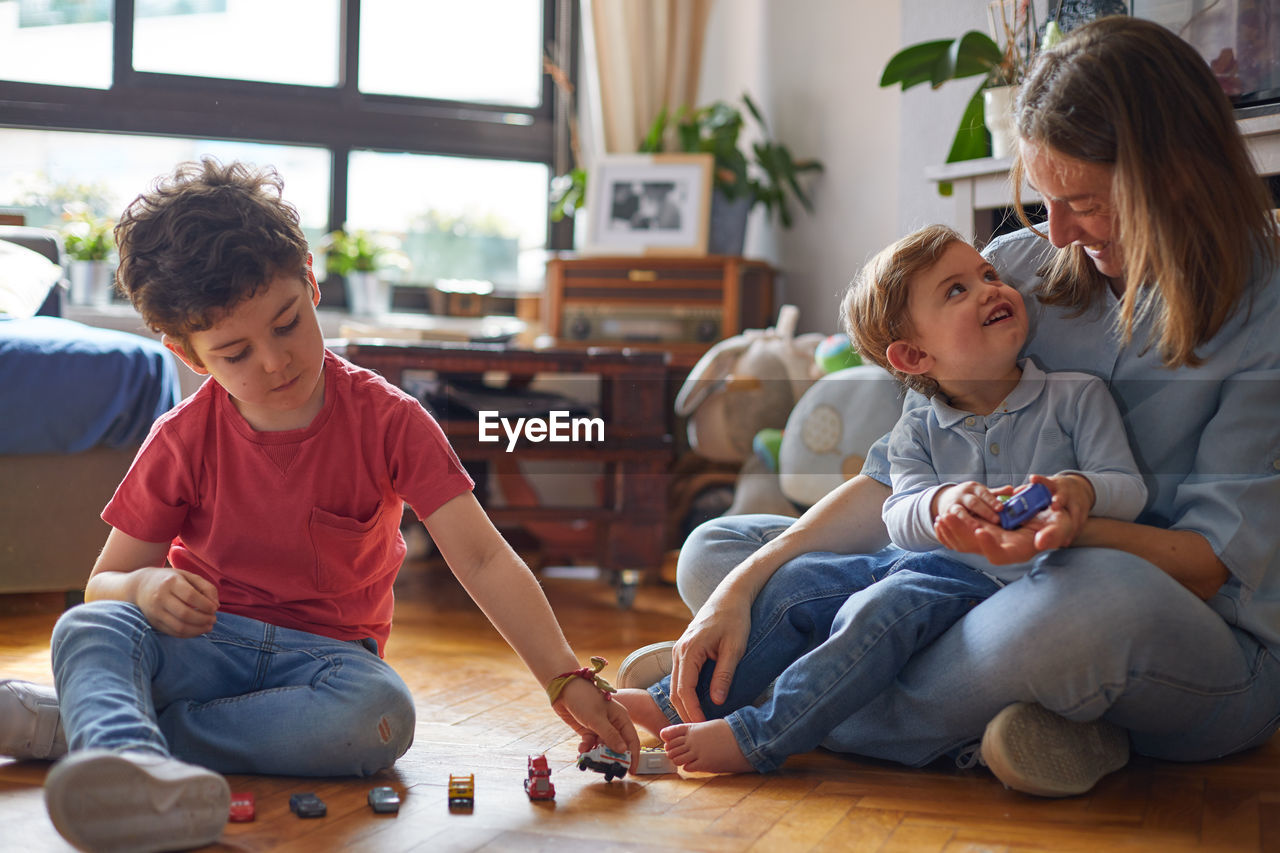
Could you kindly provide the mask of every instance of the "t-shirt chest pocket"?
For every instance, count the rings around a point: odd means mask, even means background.
[[[315,556],[315,581],[318,592],[341,593],[364,586],[370,579],[377,576],[390,544],[388,537],[379,528],[386,508],[380,503],[369,518],[364,520],[336,514],[317,507],[312,509],[309,521],[309,532]]]

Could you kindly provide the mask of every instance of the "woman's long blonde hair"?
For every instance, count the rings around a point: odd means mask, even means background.
[[[1139,318],[1149,315],[1155,320],[1151,340],[1168,368],[1201,363],[1195,349],[1211,339],[1240,305],[1250,278],[1279,260],[1270,196],[1252,164],[1227,99],[1213,73],[1194,49],[1162,26],[1141,19],[1117,16],[1093,21],[1038,56],[1020,92],[1014,116],[1020,137],[1072,159],[1112,166],[1113,239],[1120,245],[1126,286],[1117,325],[1127,343]],[[1038,295],[1042,302],[1085,310],[1109,285],[1078,245],[1059,250],[1048,266]],[[1016,157],[1012,174],[1020,219],[1030,226],[1019,196],[1024,166]]]

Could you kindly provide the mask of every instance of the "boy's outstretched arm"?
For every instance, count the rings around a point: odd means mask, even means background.
[[[136,604],[156,630],[177,637],[194,637],[208,632],[214,625],[219,604],[217,588],[205,578],[164,565],[170,543],[152,543],[137,539],[113,528],[88,580],[85,592],[86,600],[121,600]]]
[[[553,678],[583,667],[569,645],[537,579],[496,529],[470,492],[451,499],[423,521],[439,550],[460,583],[541,684],[545,687]],[[631,751],[633,771],[639,756],[639,739],[626,711],[619,703],[607,700],[604,694],[584,678],[574,678],[566,685],[554,707],[557,713],[582,737],[582,748],[593,746],[597,740],[617,752]]]

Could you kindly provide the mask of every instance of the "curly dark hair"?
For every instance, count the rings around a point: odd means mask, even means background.
[[[307,282],[309,248],[294,207],[282,199],[283,181],[273,167],[260,168],[237,162],[224,165],[213,158],[179,164],[171,175],[159,179],[127,206],[114,230],[120,259],[116,282],[151,329],[167,335],[185,347],[190,333],[209,329],[224,313],[251,296],[278,275],[295,275]]]

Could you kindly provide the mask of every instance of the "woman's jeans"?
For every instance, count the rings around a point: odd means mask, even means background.
[[[374,641],[348,642],[275,626],[233,614],[219,613],[213,630],[196,638],[178,638],[156,632],[135,604],[100,600],[71,608],[57,621],[52,638],[53,667],[61,714],[70,749],[140,750],[168,755],[221,772],[307,776],[368,775],[390,766],[412,744],[415,722],[413,697],[401,678],[376,653]]]
[[[1194,761],[1220,757],[1266,742],[1280,723],[1280,663],[1250,634],[1232,626],[1196,596],[1147,561],[1117,550],[1078,548],[1047,552],[1026,576],[998,591],[910,658],[887,689],[856,710],[838,705],[812,712],[840,720],[821,742],[827,748],[919,766],[978,741],[994,714],[1015,701],[1036,702],[1067,718],[1084,722],[1102,717],[1129,730],[1135,752],[1167,760]],[[806,555],[780,567],[753,603],[753,630],[745,656],[798,660],[810,647],[761,626],[799,624],[813,637],[837,640],[830,653],[860,639],[831,631],[840,608],[828,602],[864,589],[887,571],[903,552],[887,549],[871,556]],[[786,517],[753,515],[714,519],[695,529],[681,550],[677,584],[687,605],[695,612],[728,572],[793,522]],[[708,715],[722,716],[752,703],[756,684],[767,672],[732,693],[724,706],[703,706]],[[816,690],[832,679],[832,672],[797,667],[796,677],[811,678]],[[797,608],[808,613],[811,627],[789,614]],[[751,668],[740,666],[735,681]]]

